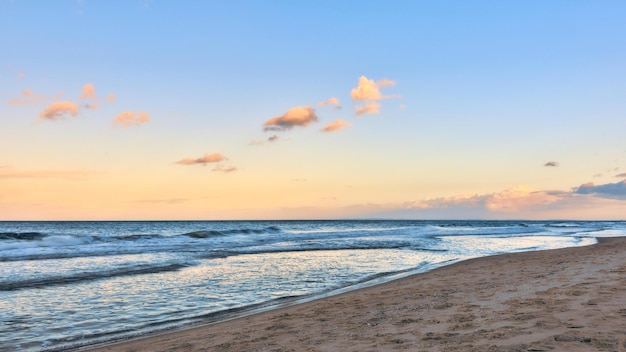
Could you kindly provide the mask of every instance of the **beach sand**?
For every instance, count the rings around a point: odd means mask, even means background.
[[[626,238],[607,238],[592,246],[502,255],[470,260],[380,285],[219,323],[102,346],[90,351],[434,351],[626,351]]]

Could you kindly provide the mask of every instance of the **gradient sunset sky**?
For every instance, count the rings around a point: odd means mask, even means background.
[[[528,219],[626,219],[626,1],[190,1],[0,0],[0,220],[205,219],[443,218]]]

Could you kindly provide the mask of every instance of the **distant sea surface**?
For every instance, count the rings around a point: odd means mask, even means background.
[[[0,351],[61,350],[74,347],[135,336],[155,331],[223,319],[230,314],[242,314],[253,309],[268,309],[297,299],[310,299],[386,281],[466,259],[503,253],[542,250],[594,244],[597,237],[626,236],[626,222],[501,221],[229,221],[69,222],[0,222]]]

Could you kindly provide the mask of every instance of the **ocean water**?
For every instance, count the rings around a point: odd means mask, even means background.
[[[512,252],[541,250],[594,244],[597,237],[626,236],[626,222],[494,221],[283,221],[83,222],[0,222],[0,351],[25,351],[60,350],[203,322],[220,320],[232,315],[318,297],[390,280],[469,258]]]

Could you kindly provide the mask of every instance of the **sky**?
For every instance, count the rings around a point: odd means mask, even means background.
[[[0,220],[212,220],[377,218],[418,219],[626,219],[626,1],[305,1],[0,0]]]

